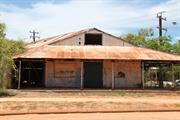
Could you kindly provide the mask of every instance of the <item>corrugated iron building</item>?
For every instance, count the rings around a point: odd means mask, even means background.
[[[104,32],[95,28],[90,28],[92,29],[87,29],[76,32],[69,33],[56,36],[30,43],[26,46],[28,50],[24,53],[14,57],[14,59],[16,62],[18,69],[13,81],[13,86],[20,88],[21,87],[25,88],[28,87],[47,87],[70,88],[114,88],[135,88],[144,87],[144,68],[145,64],[153,63],[159,63],[171,65],[178,64],[180,63],[180,56],[174,55],[153,50],[144,48],[136,47],[130,44],[119,38]]]

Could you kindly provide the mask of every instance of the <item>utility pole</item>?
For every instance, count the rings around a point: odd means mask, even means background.
[[[162,14],[166,12],[167,11],[161,11],[163,12],[159,12],[157,13],[157,17],[159,20],[159,26],[157,27],[159,30],[159,44],[163,43],[162,42],[162,39],[163,35],[162,37],[163,30],[166,31],[168,30],[165,28],[163,28],[162,24],[162,20],[166,21],[166,18],[164,18],[163,19]]]
[[[36,42],[36,38],[40,38],[40,37],[36,35],[40,33],[38,31],[37,33],[34,29],[33,31],[29,31],[32,35],[29,37],[32,38],[34,43]]]

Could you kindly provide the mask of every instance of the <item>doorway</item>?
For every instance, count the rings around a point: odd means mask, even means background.
[[[44,86],[44,67],[45,65],[43,61],[22,61],[21,74],[21,87],[23,88],[27,88],[42,87]]]
[[[84,88],[102,88],[103,86],[103,62],[84,62]]]

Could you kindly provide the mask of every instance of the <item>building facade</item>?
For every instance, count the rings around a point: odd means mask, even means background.
[[[79,89],[88,88],[141,88],[145,86],[145,74],[144,72],[145,64],[152,64],[156,63],[161,64],[167,64],[174,65],[179,64],[180,60],[180,56],[170,54],[143,48],[136,47],[126,42],[122,39],[109,34],[95,28],[90,28],[92,29],[87,29],[76,32],[69,33],[56,36],[30,43],[26,46],[27,50],[26,52],[20,55],[14,57],[18,70],[12,82],[12,86],[16,88],[39,87],[45,87],[68,88],[81,88]]]

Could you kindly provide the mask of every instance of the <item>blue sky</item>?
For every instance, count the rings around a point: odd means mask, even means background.
[[[40,37],[43,38],[55,35],[78,30],[91,27],[95,27],[115,35],[118,36],[131,32],[132,33],[137,33],[138,29],[150,27],[154,29],[155,33],[155,36],[158,36],[158,29],[157,31],[158,20],[156,17],[156,13],[160,11],[167,11],[163,16],[167,18],[167,21],[163,21],[163,26],[169,30],[163,35],[172,35],[174,42],[178,39],[180,39],[180,0],[0,0],[0,22],[7,24],[7,37],[16,39],[17,38],[26,39],[24,40],[30,41],[29,36],[29,30],[35,30],[40,32]],[[173,21],[177,22],[177,26],[172,24]]]
[[[5,4],[9,5],[7,4],[11,4],[21,7],[25,7],[23,8],[28,7],[32,7],[32,3],[33,4],[40,2],[48,2],[52,3],[61,4],[67,3],[72,0],[1,0],[1,3]],[[138,4],[142,2],[144,3],[142,4],[148,5],[146,4],[151,5],[155,5],[163,3],[161,2],[166,2],[169,0],[143,0],[145,1],[139,0],[103,0],[107,2],[108,1],[110,3],[115,4],[119,5],[117,4],[123,4],[121,3],[126,4],[130,3],[128,2],[133,2],[133,4]],[[93,0],[96,1],[98,0]],[[82,1],[84,0],[80,0]]]

